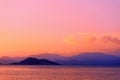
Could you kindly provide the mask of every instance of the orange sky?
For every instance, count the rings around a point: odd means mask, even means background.
[[[58,53],[64,55],[71,55],[82,52],[109,52],[113,51],[120,50],[120,1],[118,0],[51,0],[0,0],[0,56],[24,56],[32,54],[45,53],[45,52],[52,53]]]

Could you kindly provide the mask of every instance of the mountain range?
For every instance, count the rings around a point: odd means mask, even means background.
[[[67,57],[56,54],[49,54],[48,53],[44,54],[34,55],[28,56],[39,60],[43,59],[43,60],[45,59],[50,61],[56,63],[64,65],[84,65],[99,66],[120,66],[120,58],[119,56],[111,55],[103,53],[81,53],[73,56]],[[8,57],[3,57],[1,58],[0,59],[0,63],[4,64],[8,64],[16,62],[17,64],[17,62],[19,63],[24,60],[29,58],[23,57],[14,57],[16,58],[12,57],[14,58]]]

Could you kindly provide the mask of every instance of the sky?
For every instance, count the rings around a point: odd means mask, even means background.
[[[73,55],[77,53],[86,52],[109,52],[120,51],[120,0],[0,0],[0,56],[24,56],[33,54],[48,53],[57,53],[63,55]]]

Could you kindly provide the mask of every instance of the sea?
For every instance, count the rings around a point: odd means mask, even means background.
[[[3,65],[5,66],[0,66],[0,80],[120,80],[120,67],[89,67],[73,66],[11,66]]]

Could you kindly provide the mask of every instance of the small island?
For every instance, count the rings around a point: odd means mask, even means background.
[[[40,59],[29,57],[30,58],[26,58],[26,59],[19,62],[11,63],[9,64],[12,65],[61,65],[57,63],[49,60],[47,59]]]

